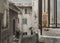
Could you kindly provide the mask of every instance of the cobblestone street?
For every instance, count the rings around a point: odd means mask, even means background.
[[[37,41],[37,36],[35,35],[33,35],[29,37],[23,37],[22,40],[20,39],[17,39],[13,40],[13,43],[39,43]],[[20,42],[19,42],[20,40],[22,41]]]

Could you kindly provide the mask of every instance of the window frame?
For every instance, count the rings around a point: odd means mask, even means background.
[[[26,24],[27,26],[27,19],[25,17],[23,20],[23,24]]]
[[[49,2],[48,7],[48,27],[45,28],[59,28],[60,28],[59,26],[56,26],[60,23],[57,22],[58,18],[57,20],[57,0],[54,0],[54,23],[51,23],[56,25],[54,27],[53,26],[49,26],[51,25],[50,22],[50,4],[49,6],[50,2],[49,0],[48,4]]]
[[[25,8],[25,14],[29,14],[27,12],[27,8]]]

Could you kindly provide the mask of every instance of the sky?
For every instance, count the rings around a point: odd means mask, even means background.
[[[14,2],[32,2],[32,0],[11,0]],[[57,8],[59,16],[60,14],[60,8],[59,10],[60,6],[60,0],[57,0]]]
[[[32,2],[32,0],[13,0],[13,2]]]

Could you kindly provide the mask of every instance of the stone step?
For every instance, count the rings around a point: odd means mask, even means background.
[[[48,30],[50,31],[42,31],[43,33],[43,35],[52,36],[60,36],[60,29],[58,28],[54,28],[56,29],[53,28],[51,29]]]

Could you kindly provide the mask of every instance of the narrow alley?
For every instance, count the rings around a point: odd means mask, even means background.
[[[0,0],[0,43],[60,43],[60,0]]]

